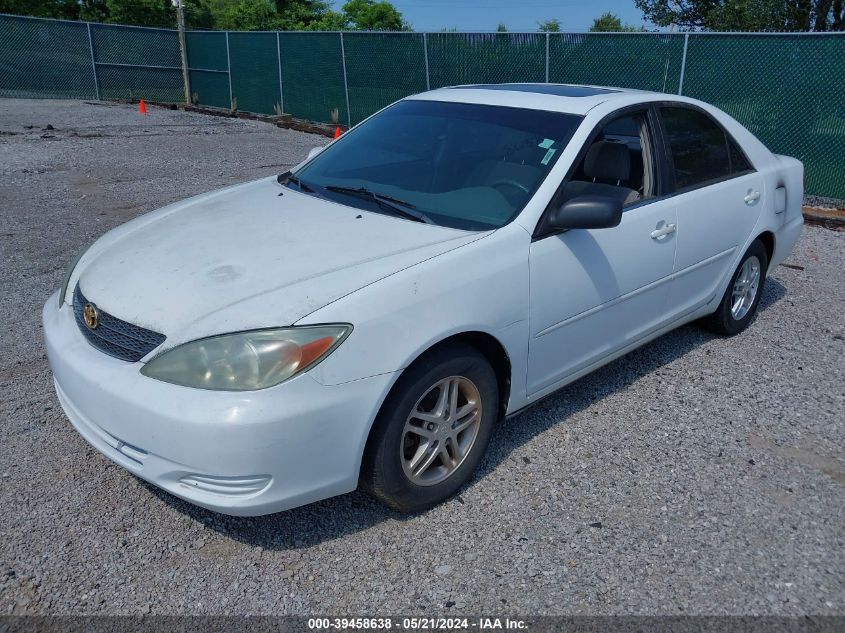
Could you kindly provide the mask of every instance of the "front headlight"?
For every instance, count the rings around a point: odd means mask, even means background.
[[[63,305],[66,295],[71,277],[79,261],[82,257],[89,249],[92,244],[88,244],[83,249],[79,250],[66,267],[59,295],[59,309]]]
[[[276,385],[313,366],[331,353],[351,332],[353,326],[346,324],[325,325],[257,330],[211,337],[182,344],[155,357],[140,370],[143,375],[174,384],[208,390],[237,391],[259,390]]]

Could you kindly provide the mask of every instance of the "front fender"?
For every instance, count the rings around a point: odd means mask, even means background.
[[[404,369],[429,348],[448,337],[464,332],[475,331],[490,334],[501,343],[511,360],[512,370],[511,400],[507,409],[524,399],[528,333],[528,255],[531,237],[520,225],[513,223],[472,243],[425,261],[385,278],[320,309],[297,322],[302,325],[332,322],[350,322],[354,327],[352,334],[328,359],[312,370],[313,377],[323,384],[332,385]]]

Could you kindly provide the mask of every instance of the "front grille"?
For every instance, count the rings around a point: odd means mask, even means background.
[[[166,337],[159,333],[126,322],[98,309],[98,323],[95,329],[90,329],[86,324],[84,318],[84,306],[90,302],[86,299],[77,284],[74,294],[73,307],[76,321],[80,330],[91,345],[103,352],[121,360],[132,362],[138,361],[162,343]]]

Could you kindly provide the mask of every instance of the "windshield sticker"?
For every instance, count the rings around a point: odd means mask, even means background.
[[[543,165],[547,165],[557,150],[550,147],[541,161],[542,166]]]
[[[543,149],[548,149],[554,144],[554,140],[552,139],[546,138],[537,146]]]

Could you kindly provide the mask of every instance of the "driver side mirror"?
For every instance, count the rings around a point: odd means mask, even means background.
[[[623,206],[622,201],[607,196],[584,195],[572,199],[551,212],[547,222],[548,228],[555,230],[574,229],[597,229],[617,227],[621,222]]]
[[[311,149],[308,153],[306,160],[310,160],[311,159],[318,154],[323,151],[324,147],[320,146]]]

